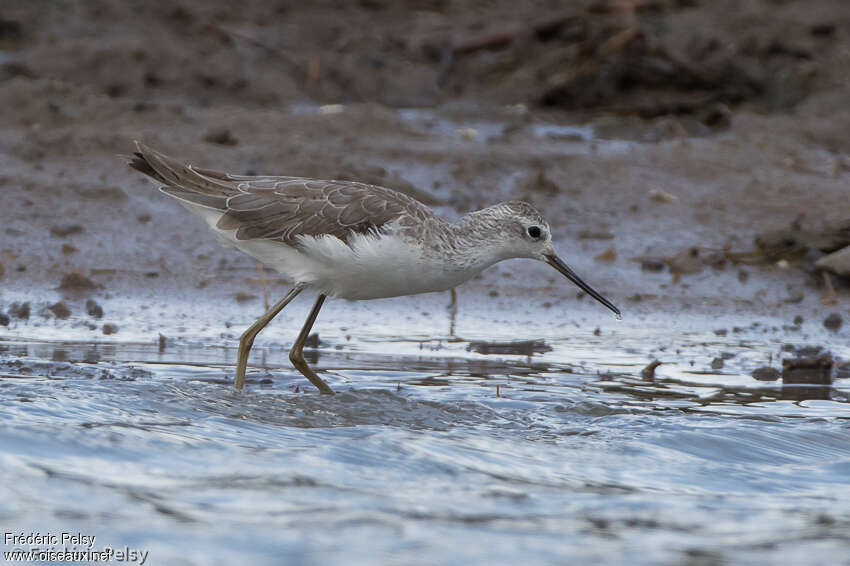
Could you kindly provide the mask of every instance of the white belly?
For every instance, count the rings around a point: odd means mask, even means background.
[[[306,238],[302,241],[303,253],[318,263],[311,284],[331,296],[354,300],[382,298],[447,290],[475,276],[479,271],[448,269],[445,263],[425,255],[419,247],[394,236],[357,235],[347,244],[334,237]]]
[[[478,274],[483,268],[458,269],[447,262],[427,256],[418,246],[393,235],[356,234],[346,243],[333,236],[301,237],[298,249],[274,240],[235,240],[235,231],[222,231],[215,226],[222,213],[180,201],[190,210],[203,218],[216,234],[222,244],[244,252],[276,270],[294,283],[307,284],[325,295],[352,300],[375,299],[447,290],[468,280]]]

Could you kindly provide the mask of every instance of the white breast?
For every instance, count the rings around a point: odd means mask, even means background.
[[[352,236],[347,244],[332,236],[299,238],[305,254],[319,265],[313,285],[330,295],[353,300],[381,298],[446,290],[459,284],[476,275],[478,271],[472,272],[447,269],[445,263],[422,252],[421,248],[414,243],[395,235],[356,234]]]
[[[298,248],[274,240],[236,240],[234,231],[222,231],[215,226],[221,216],[221,212],[180,201],[191,211],[204,219],[223,245],[239,249],[276,270],[294,283],[304,283],[327,295],[352,300],[383,298],[446,290],[462,283],[478,274],[483,268],[458,269],[446,262],[425,253],[416,244],[395,234],[354,234],[347,243],[333,236],[300,236]]]

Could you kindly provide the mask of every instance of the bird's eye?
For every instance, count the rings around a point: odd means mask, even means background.
[[[530,226],[527,230],[528,235],[532,238],[536,239],[540,237],[542,233],[541,228],[537,226]]]

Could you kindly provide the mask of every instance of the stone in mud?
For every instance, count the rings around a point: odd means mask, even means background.
[[[50,232],[53,237],[62,238],[83,233],[85,229],[80,225],[62,225],[60,226],[55,226],[50,229]]]
[[[115,324],[111,323],[107,323],[102,326],[102,331],[104,335],[110,335],[114,334],[118,332],[118,326]]]
[[[531,356],[537,353],[549,352],[553,349],[542,340],[525,340],[523,341],[499,342],[471,342],[466,349],[477,353],[486,355],[491,354],[510,354]]]
[[[93,187],[79,188],[77,191],[81,198],[92,200],[123,201],[127,199],[126,193],[120,188],[116,186],[102,186],[100,187]]]
[[[594,260],[602,262],[607,262],[609,263],[615,261],[617,256],[614,248],[609,248],[604,251],[596,256],[595,256]]]
[[[92,299],[88,299],[86,302],[86,311],[88,315],[94,318],[98,319],[102,318],[103,314],[103,310],[101,306],[97,302]]]
[[[238,140],[235,138],[230,130],[225,128],[212,129],[204,136],[203,141],[217,145],[230,146],[234,146],[238,144]]]
[[[55,315],[57,319],[65,319],[69,318],[71,314],[71,310],[64,301],[60,301],[56,303],[47,308]]]
[[[823,322],[824,327],[830,330],[835,331],[839,330],[843,323],[843,320],[840,314],[836,313],[832,313],[826,317]]]
[[[832,381],[832,372],[835,364],[832,356],[827,352],[815,357],[802,357],[798,358],[784,359],[782,363],[783,367],[782,374],[783,383],[802,384],[829,385]]]
[[[653,380],[655,376],[655,369],[663,363],[657,360],[655,360],[647,365],[641,372],[642,377],[647,380]]]
[[[778,380],[780,376],[780,372],[776,369],[771,367],[765,366],[766,367],[761,367],[754,370],[751,375],[754,379],[761,381],[774,381]]]
[[[832,356],[827,352],[816,357],[787,359],[783,360],[781,399],[802,400],[814,399],[827,400],[831,398],[831,391],[835,365]]]
[[[712,360],[711,364],[711,368],[716,370],[717,369],[722,369],[724,366],[724,360],[721,358],[717,357]]]
[[[651,258],[649,259],[645,259],[641,261],[641,268],[643,271],[654,272],[660,272],[664,270],[665,265],[663,261],[656,259]]]
[[[322,342],[319,339],[318,333],[311,333],[307,338],[304,343],[304,347],[311,348],[315,349],[319,347]]]
[[[30,316],[30,303],[28,302],[18,303],[16,302],[11,304],[8,310],[8,314],[14,318],[28,320]]]
[[[99,286],[89,278],[77,272],[73,272],[63,276],[60,284],[59,289],[67,291],[90,291],[98,288]]]
[[[698,248],[693,247],[683,250],[667,260],[671,272],[674,276],[674,279],[677,283],[681,275],[688,275],[697,274],[701,272],[704,266]]]

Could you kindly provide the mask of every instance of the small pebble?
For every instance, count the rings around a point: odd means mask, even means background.
[[[649,380],[653,380],[655,376],[655,371],[657,367],[661,365],[661,361],[655,360],[645,367],[641,372],[642,378]]]
[[[328,115],[339,114],[345,111],[345,106],[341,104],[328,104],[318,107],[319,114],[324,115]]]
[[[474,141],[478,139],[478,131],[473,128],[465,127],[467,128],[460,128],[456,130],[461,139],[468,141]]]
[[[234,146],[238,144],[238,140],[235,138],[230,130],[225,128],[212,129],[204,136],[203,141],[214,144],[226,146]]]
[[[648,194],[651,199],[656,202],[665,203],[674,203],[679,201],[679,197],[660,189],[651,189]]]
[[[53,237],[62,238],[83,233],[85,229],[80,225],[63,225],[61,226],[55,226],[51,227],[50,232]]]
[[[64,301],[60,301],[47,308],[55,315],[57,319],[67,319],[71,314],[71,310]]]
[[[11,304],[8,310],[9,315],[14,318],[27,320],[30,316],[30,303],[28,302],[18,303],[16,302]]]
[[[68,291],[87,291],[99,288],[96,283],[86,276],[76,272],[72,272],[63,276],[59,288]]]
[[[103,314],[103,310],[101,306],[95,301],[89,298],[86,302],[86,311],[88,315],[94,318],[98,319],[102,318]]]
[[[118,332],[118,326],[112,323],[107,323],[102,326],[102,331],[104,335],[109,335],[114,334]]]
[[[780,378],[780,373],[777,369],[770,367],[766,366],[755,369],[752,373],[751,376],[757,380],[762,381],[774,381]]]
[[[831,313],[824,319],[823,323],[824,327],[830,330],[835,331],[839,330],[843,323],[843,320],[840,314],[836,313]]]
[[[643,271],[656,272],[660,272],[664,270],[665,264],[661,260],[655,259],[647,259],[641,261],[641,268]]]
[[[614,248],[608,248],[594,258],[596,261],[605,262],[611,262],[615,261],[617,256],[616,252]]]

